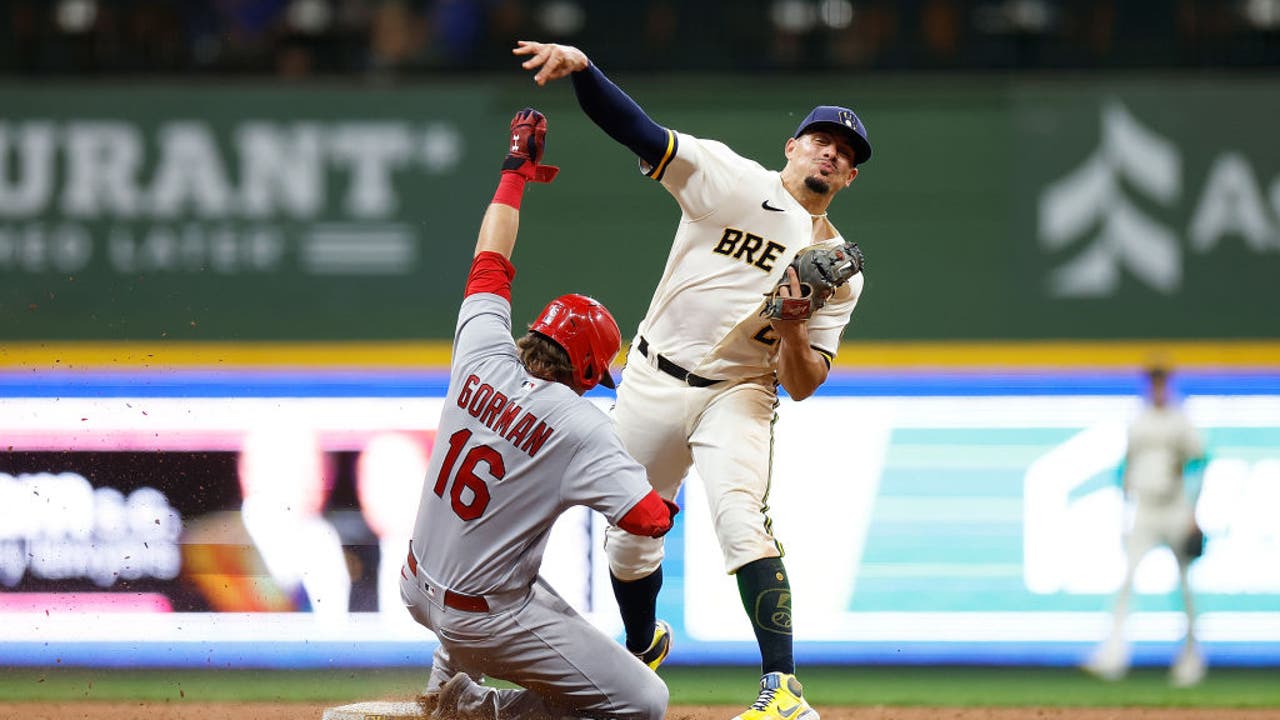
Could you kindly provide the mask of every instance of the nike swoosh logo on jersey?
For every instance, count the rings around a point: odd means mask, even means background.
[[[778,212],[785,212],[785,210],[781,208],[774,207],[769,204],[767,200],[763,201],[761,206],[764,210]]]
[[[788,708],[783,708],[779,707],[778,711],[781,716],[785,718],[788,718],[795,714],[796,712],[801,706],[800,704],[796,704]]]

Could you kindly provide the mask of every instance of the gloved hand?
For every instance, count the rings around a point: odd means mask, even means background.
[[[838,288],[862,270],[864,262],[862,254],[857,244],[846,243],[838,246],[810,246],[801,250],[787,268],[783,278],[766,296],[766,300],[760,314],[772,320],[806,320],[825,304]],[[791,280],[792,272],[798,282],[793,284]]]
[[[508,153],[502,164],[502,170],[515,172],[534,182],[550,183],[560,171],[558,167],[541,164],[544,151],[547,122],[543,114],[533,108],[526,108],[516,113],[511,122],[508,149]]]
[[[1206,539],[1202,529],[1194,521],[1179,549],[1179,554],[1188,561],[1197,559],[1203,556],[1204,552]]]

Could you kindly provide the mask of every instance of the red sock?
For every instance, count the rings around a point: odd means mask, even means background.
[[[524,189],[527,181],[523,175],[513,171],[504,171],[501,175],[501,179],[491,202],[507,205],[516,209],[520,209]]]

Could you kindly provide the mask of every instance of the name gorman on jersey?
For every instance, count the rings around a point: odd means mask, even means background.
[[[529,456],[534,457],[555,429],[514,403],[509,402],[509,398],[473,374],[466,377],[458,396],[457,405],[479,421]]]

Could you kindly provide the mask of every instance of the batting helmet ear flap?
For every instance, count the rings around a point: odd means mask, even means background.
[[[596,384],[602,382],[602,377],[600,372],[596,367],[597,363],[589,349],[582,359],[581,365],[575,365],[579,375],[578,381],[586,388],[592,387]]]
[[[598,375],[599,384],[611,389],[616,389],[616,384],[609,370],[609,367],[612,361],[612,357],[608,363],[601,363],[600,371]]]

